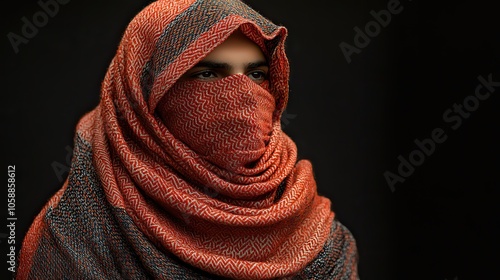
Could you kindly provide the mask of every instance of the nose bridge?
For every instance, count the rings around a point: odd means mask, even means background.
[[[233,76],[237,79],[242,79],[247,78],[249,80],[251,79],[246,75],[244,73],[236,72],[238,73],[234,73],[230,75]]]
[[[229,74],[244,74],[246,72],[246,68],[244,66],[238,65],[237,66],[233,66],[232,70],[231,68],[231,73]]]
[[[234,85],[235,87],[239,88],[240,91],[244,91],[242,92],[245,93],[251,94],[252,90],[253,90],[253,86],[258,86],[255,82],[250,79],[247,75],[239,73],[235,73],[227,77]]]

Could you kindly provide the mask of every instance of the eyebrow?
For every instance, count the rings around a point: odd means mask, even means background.
[[[233,67],[230,64],[211,61],[201,61],[199,62],[193,66],[193,68],[198,67],[204,67],[214,69],[220,69],[229,70]],[[251,62],[246,65],[246,69],[253,69],[264,66],[268,67],[268,63],[266,61],[262,60],[262,61]]]
[[[267,62],[262,60],[263,61],[252,62],[247,64],[246,68],[249,69],[253,69],[264,66],[269,67]]]

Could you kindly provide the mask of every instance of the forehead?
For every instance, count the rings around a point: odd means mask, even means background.
[[[266,61],[265,56],[263,52],[260,47],[246,36],[238,29],[238,30],[233,33],[223,42],[208,54],[203,60],[204,61],[226,62],[229,63],[250,62],[259,61]]]

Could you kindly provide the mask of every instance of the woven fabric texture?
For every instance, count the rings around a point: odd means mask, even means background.
[[[23,242],[16,279],[356,279],[358,258],[355,240],[349,230],[336,220],[329,199],[318,194],[311,161],[297,159],[297,146],[281,129],[280,120],[288,99],[289,68],[284,46],[287,30],[266,19],[242,2],[229,0],[159,0],[146,7],[129,24],[103,81],[99,105],[79,120],[74,139],[74,152],[69,175],[63,186],[47,203],[32,224]],[[269,80],[258,86],[245,75],[235,75],[210,83],[199,82],[183,83],[178,81],[181,76],[238,29],[261,48],[269,63]]]

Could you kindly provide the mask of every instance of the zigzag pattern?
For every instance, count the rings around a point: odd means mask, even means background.
[[[256,24],[265,33],[270,34],[279,27],[267,20],[243,3],[239,1],[208,1],[198,0],[191,5],[167,25],[156,44],[155,50],[151,58],[147,63],[142,75],[142,86],[144,95],[147,101],[149,95],[152,81],[164,70],[166,66],[170,64],[191,44],[202,34],[206,32],[213,26],[228,16],[232,16],[236,15],[242,18],[250,20]],[[224,34],[223,30],[218,29],[219,33]]]
[[[166,125],[173,134],[204,158],[226,170],[235,171],[240,167],[244,167],[262,157],[270,138],[272,130],[272,115],[275,109],[274,98],[269,92],[252,81],[246,75],[236,75],[214,82],[186,81],[176,84],[165,96],[159,105],[159,111]]]
[[[75,135],[76,149],[68,182],[38,217],[37,226],[31,229],[26,241],[40,246],[28,250],[22,257],[19,279],[48,275],[64,277],[76,273],[95,280],[100,272],[109,279],[127,278],[186,279],[213,279],[223,277],[235,279],[303,279],[327,269],[316,263],[327,262],[343,271],[337,279],[356,279],[355,264],[357,260],[354,242],[348,231],[338,231],[329,200],[317,194],[311,163],[305,160],[297,161],[297,149],[294,142],[280,129],[280,117],[288,97],[288,63],[284,50],[285,29],[273,24],[238,0],[188,0],[174,1],[160,0],[151,4],[135,17],[129,25],[103,82],[100,104],[79,122]],[[270,84],[256,85],[245,76],[236,75],[211,83],[175,83],[179,77],[229,36],[238,27],[262,48],[270,63]],[[346,242],[328,247],[327,239],[344,238]],[[348,257],[335,254],[343,247]],[[49,270],[43,268],[50,260],[55,263]],[[69,266],[61,265],[69,257]],[[322,261],[316,258],[324,253]]]

